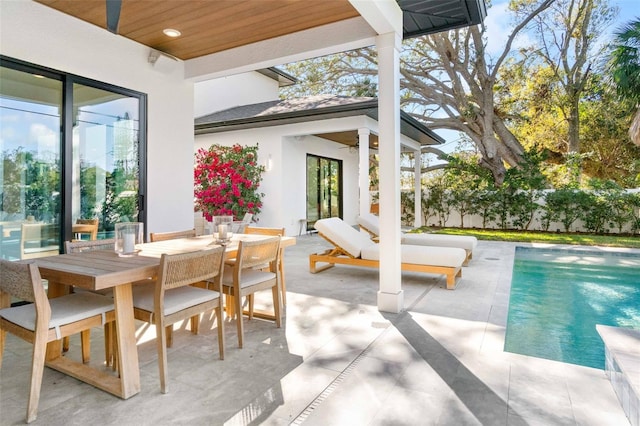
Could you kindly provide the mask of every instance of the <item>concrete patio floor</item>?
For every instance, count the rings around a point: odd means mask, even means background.
[[[169,394],[160,394],[153,330],[139,322],[139,357],[142,387],[141,393],[125,401],[55,371],[45,368],[37,425],[159,425],[168,424],[203,425],[539,425],[629,425],[604,371],[509,353],[503,351],[514,248],[514,243],[480,242],[469,267],[465,267],[456,290],[445,290],[444,277],[417,273],[402,273],[406,311],[399,314],[379,313],[376,307],[377,270],[339,266],[314,275],[308,272],[308,255],[329,246],[318,235],[303,235],[286,253],[287,308],[285,325],[278,330],[272,322],[257,320],[245,322],[245,348],[238,349],[234,321],[227,320],[225,332],[227,347],[225,361],[218,360],[215,324],[206,317],[197,336],[183,330],[174,332],[174,345],[169,350]],[[0,378],[0,425],[24,423],[32,346],[8,335]],[[101,330],[93,329],[92,362],[99,364],[103,359]],[[69,356],[79,355],[79,339],[75,338]]]

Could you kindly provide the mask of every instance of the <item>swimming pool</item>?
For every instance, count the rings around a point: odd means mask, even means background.
[[[604,250],[516,247],[505,341],[505,351],[603,369],[604,365],[604,346],[594,326],[600,324],[640,329],[640,254]]]

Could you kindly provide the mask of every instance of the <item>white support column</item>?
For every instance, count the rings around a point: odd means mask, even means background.
[[[380,169],[379,197],[380,205],[380,252],[385,254],[380,257],[378,307],[379,311],[398,313],[404,309],[403,292],[401,284],[400,218],[400,102],[399,83],[400,79],[399,62],[401,43],[401,35],[395,31],[377,36],[379,95],[378,101],[379,117],[379,147]]]
[[[421,180],[421,172],[422,168],[421,157],[421,150],[420,148],[414,151],[414,219],[414,227],[417,228],[422,226],[422,203]]]
[[[366,128],[358,128],[359,156],[359,187],[360,191],[359,195],[360,199],[359,214],[362,215],[370,212],[370,196],[369,155],[370,133],[370,129]]]

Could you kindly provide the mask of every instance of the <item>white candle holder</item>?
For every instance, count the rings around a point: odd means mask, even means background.
[[[230,240],[233,234],[232,226],[233,220],[233,216],[214,216],[212,221],[213,229],[213,238],[216,243],[222,245],[226,245]]]
[[[144,227],[142,222],[124,222],[124,223],[115,223],[115,252],[122,257],[128,257],[137,255],[138,252],[137,245],[144,243]]]

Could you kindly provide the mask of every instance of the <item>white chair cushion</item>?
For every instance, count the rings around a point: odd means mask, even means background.
[[[360,232],[349,225],[341,219],[337,218],[329,218],[316,221],[314,227],[328,238],[355,258],[359,258],[363,249],[368,247],[370,248],[376,245],[367,234]]]
[[[462,248],[466,250],[473,251],[477,245],[477,238],[470,236],[462,236],[438,234],[428,234],[408,233],[403,235],[402,244],[431,246],[448,247]]]
[[[276,274],[272,272],[258,270],[248,269],[242,271],[241,276],[241,288],[243,288],[264,282],[276,278]],[[223,274],[222,281],[223,285],[229,287],[233,287],[233,270],[229,269],[225,269]]]
[[[51,308],[51,317],[49,325],[49,329],[55,329],[59,337],[59,327],[97,315],[103,315],[103,324],[104,322],[104,314],[114,309],[113,299],[102,295],[88,292],[82,292],[55,298],[49,300]],[[35,330],[35,306],[31,304],[24,305],[0,310],[0,316],[26,329],[33,331]]]
[[[213,300],[219,297],[219,293],[211,290],[189,286],[184,286],[177,288],[166,290],[164,296],[164,315],[167,316],[193,306]],[[141,285],[133,287],[133,304],[135,308],[141,309],[150,312],[154,312],[154,285]]]
[[[466,258],[466,254],[464,250],[459,248],[440,248],[424,246],[408,245],[401,245],[401,263],[435,266],[454,267],[458,267],[462,265]],[[380,252],[378,244],[374,244],[374,246],[363,249],[361,254],[363,259],[370,260],[380,260]]]

